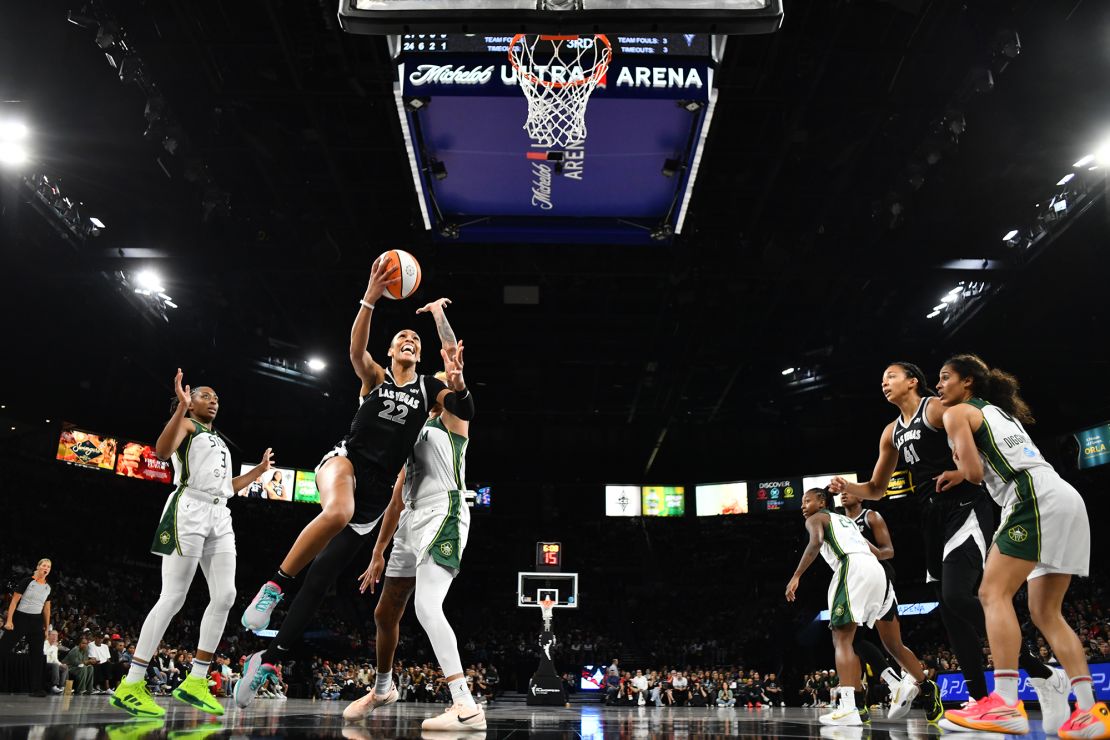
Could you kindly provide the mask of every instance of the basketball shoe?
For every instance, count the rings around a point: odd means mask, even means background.
[[[485,731],[487,727],[484,711],[479,707],[466,707],[453,702],[441,715],[426,719],[422,723],[422,730],[429,731]]]
[[[921,691],[911,675],[907,673],[899,680],[891,669],[887,667],[882,674],[882,679],[890,689],[890,707],[887,713],[887,719],[895,720],[903,717],[910,712],[913,701]]]
[[[210,714],[219,716],[224,714],[224,708],[211,693],[206,677],[201,677],[190,675],[172,692],[173,698]]]
[[[378,696],[372,688],[361,698],[349,704],[343,711],[344,720],[355,722],[363,720],[378,708],[396,702],[399,696],[396,686],[391,684],[389,692],[383,696]]]
[[[1062,669],[1053,668],[1051,677],[1046,679],[1032,678],[1030,680],[1038,698],[1042,714],[1042,723],[1043,729],[1046,734],[1054,735],[1061,725],[1068,721],[1072,711],[1067,699],[1071,689],[1066,673]]]
[[[1089,710],[1084,711],[1077,708],[1067,721],[1060,727],[1057,734],[1064,740],[1070,740],[1074,738],[1110,738],[1110,710],[1104,702],[1098,702]]]
[[[145,680],[130,682],[124,678],[108,700],[110,704],[125,711],[135,717],[147,717],[158,718],[165,715],[165,709],[158,705],[150,693]]]
[[[251,630],[259,630],[264,629],[268,626],[272,613],[278,602],[282,600],[284,595],[280,586],[272,581],[268,581],[261,588],[242,615],[241,622],[244,627]]]
[[[234,699],[238,707],[245,708],[252,702],[267,679],[276,676],[276,669],[270,663],[262,663],[262,650],[249,656],[244,668],[242,677],[235,687]]]
[[[945,711],[945,719],[957,726],[957,729],[965,729],[1013,734],[1026,734],[1029,730],[1028,716],[1020,699],[1014,706],[1008,705],[995,691],[988,696],[965,709]]]

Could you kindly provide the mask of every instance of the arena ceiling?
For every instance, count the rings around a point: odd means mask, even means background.
[[[876,390],[887,359],[916,359],[932,373],[947,351],[973,349],[1024,377],[1049,434],[1110,416],[1110,399],[1058,395],[1076,375],[1100,377],[1110,365],[1110,354],[1096,327],[1105,324],[1106,211],[1099,197],[1034,261],[1001,242],[1110,126],[1110,9],[1100,3],[790,0],[780,34],[733,40],[722,63],[720,100],[685,231],[672,247],[435,244],[422,230],[393,100],[391,64],[383,40],[342,34],[331,2],[97,2],[6,3],[0,11],[0,98],[14,100],[33,128],[37,167],[108,227],[95,238],[75,239],[58,229],[12,173],[3,176],[3,312],[9,324],[2,399],[18,423],[61,418],[123,436],[157,435],[176,366],[222,393],[222,428],[247,457],[272,444],[288,464],[307,467],[344,432],[358,386],[346,363],[346,336],[373,257],[388,247],[415,252],[426,270],[419,298],[451,297],[450,317],[470,350],[467,374],[476,389],[482,434],[470,461],[484,478],[556,483],[739,478],[765,472],[853,468],[870,463],[877,426],[891,414]],[[161,103],[109,66],[93,28],[66,22],[67,10],[82,18],[112,18],[125,33]],[[945,326],[924,316],[957,280],[985,280],[1006,288],[964,321]],[[155,265],[179,308],[155,317],[111,275]],[[409,300],[377,312],[370,349],[381,355],[393,330],[412,324],[434,346],[434,329]],[[505,286],[536,286],[538,305],[506,304]],[[330,363],[318,376],[285,372],[312,354]],[[990,271],[945,269],[961,257],[992,261]]]

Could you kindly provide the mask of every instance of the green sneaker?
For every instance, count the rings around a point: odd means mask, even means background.
[[[190,675],[173,691],[173,697],[202,711],[215,715],[224,715],[223,707],[210,692],[207,679]]]
[[[159,731],[165,726],[164,720],[146,718],[132,720],[121,724],[109,725],[104,728],[109,740],[140,740],[151,733]]]
[[[926,717],[928,722],[934,724],[938,723],[943,716],[945,711],[940,696],[939,688],[935,682],[931,680],[926,680],[921,684],[923,697],[923,701]]]
[[[871,718],[869,710],[866,706],[858,709],[858,713],[862,724],[867,725],[871,724]]]
[[[192,728],[170,731],[167,735],[167,740],[203,740],[210,736],[223,731],[225,727],[215,720]]]
[[[165,710],[155,702],[147,687],[145,680],[130,682],[124,678],[109,699],[110,704],[125,711],[135,717],[148,717],[159,718],[165,715]]]

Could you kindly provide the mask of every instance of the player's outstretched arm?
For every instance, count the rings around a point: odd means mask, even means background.
[[[366,290],[363,297],[359,302],[359,309],[352,327],[349,351],[349,356],[356,373],[362,382],[361,396],[384,381],[384,369],[373,360],[367,349],[372,313],[388,286],[400,281],[399,268],[395,266],[387,272],[384,260],[379,259],[374,262]]]
[[[178,368],[174,381],[177,404],[171,417],[156,441],[155,452],[159,459],[168,460],[174,454],[191,430],[191,423],[186,419],[186,415],[190,408],[191,398],[191,389],[189,385],[182,385],[183,375],[182,368]]]
[[[835,476],[830,482],[828,488],[832,493],[837,494],[847,492],[861,499],[876,500],[881,499],[885,496],[890,480],[896,468],[898,460],[898,452],[892,441],[893,421],[884,430],[880,439],[879,455],[871,477],[868,481],[857,483],[851,482],[839,476]]]
[[[453,355],[457,345],[456,337],[445,314],[445,306],[451,304],[451,300],[447,298],[441,298],[437,300],[427,304],[416,311],[417,314],[426,313],[431,313],[435,321],[438,335],[441,342],[441,348]]]
[[[796,590],[799,584],[801,575],[807,570],[816,558],[823,543],[824,528],[830,519],[827,514],[820,513],[810,516],[806,521],[806,527],[809,534],[809,542],[801,557],[798,565],[786,588],[786,599],[792,603],[795,599]]]
[[[273,453],[272,448],[267,448],[262,457],[262,461],[252,469],[242,475],[234,477],[232,481],[233,490],[237,493],[250,485],[250,483],[269,470],[273,461]]]
[[[463,356],[464,348],[463,343],[460,339],[453,354],[445,350],[441,350],[447,381],[447,388],[438,392],[436,400],[443,408],[463,421],[471,421],[474,417],[476,412],[473,397],[466,385],[463,375]]]

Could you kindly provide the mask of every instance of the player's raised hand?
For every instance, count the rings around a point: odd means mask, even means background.
[[[263,473],[269,470],[272,466],[274,454],[272,448],[267,448],[264,453],[259,467]]]
[[[847,488],[848,481],[844,478],[840,476],[834,476],[829,482],[827,487],[829,491],[835,494],[841,494],[845,492]]]
[[[178,368],[175,378],[175,393],[180,406],[188,410],[191,399],[191,389],[189,385],[182,385],[183,377],[183,372],[181,368]]]
[[[384,256],[374,260],[367,288],[365,300],[370,303],[375,303],[383,294],[388,286],[401,282],[400,267],[398,263],[389,268]]]
[[[449,305],[453,302],[448,298],[441,298],[427,304],[416,310],[417,314],[440,311],[444,309],[446,305]]]
[[[465,381],[463,378],[463,343],[461,339],[457,344],[453,351],[450,352],[446,349],[441,349],[440,353],[444,361],[444,368],[447,380],[447,386],[453,391],[459,392],[466,388]]]

